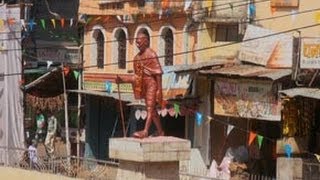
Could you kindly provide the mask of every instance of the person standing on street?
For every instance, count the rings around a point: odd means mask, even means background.
[[[57,128],[57,118],[50,112],[48,117],[47,126],[47,133],[45,141],[45,147],[47,154],[49,157],[53,157],[54,151],[54,142],[56,134]]]

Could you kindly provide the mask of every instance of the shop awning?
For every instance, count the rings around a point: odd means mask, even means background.
[[[200,71],[200,74],[216,76],[224,76],[235,77],[254,78],[258,78],[272,80],[277,80],[291,75],[292,71],[291,69],[271,69],[260,66],[252,65],[233,65],[235,66],[221,68],[217,69],[208,70],[204,70]]]
[[[102,91],[86,90],[67,90],[68,93],[76,93],[89,95],[105,97],[110,97],[118,100],[119,98],[119,97],[118,93],[109,93]],[[135,102],[138,101],[134,99],[134,95],[131,93],[121,93],[121,99],[122,101],[131,102]]]
[[[183,72],[200,70],[213,67],[214,66],[219,66],[227,64],[231,64],[234,63],[234,60],[220,59],[213,59],[209,61],[199,62],[200,63],[187,64],[180,65],[168,66],[164,66],[163,69],[164,73],[175,72]]]
[[[291,98],[300,96],[303,97],[311,98],[316,99],[320,99],[320,89],[316,88],[307,88],[304,87],[300,88],[295,88],[279,91],[280,95],[286,96]]]

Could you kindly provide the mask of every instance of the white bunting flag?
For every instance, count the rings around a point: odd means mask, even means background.
[[[141,113],[141,118],[144,120],[146,120],[147,116],[147,111],[146,110],[142,110]]]
[[[227,130],[227,137],[234,128],[234,126],[232,125],[228,125]]]
[[[136,110],[135,115],[136,120],[139,120],[141,116],[141,112],[138,108],[138,110]]]
[[[47,69],[49,69],[53,62],[51,61],[47,61]]]

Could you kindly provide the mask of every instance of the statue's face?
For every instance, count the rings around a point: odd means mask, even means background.
[[[142,33],[139,33],[136,40],[136,45],[140,51],[143,51],[148,47],[149,43],[148,39],[146,35]]]

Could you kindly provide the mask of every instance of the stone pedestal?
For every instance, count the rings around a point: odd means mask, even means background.
[[[301,158],[290,158],[280,157],[278,158],[277,159],[277,180],[290,180],[299,179],[303,179],[303,162]]]
[[[152,137],[143,139],[129,138],[114,138],[110,139],[109,150],[109,158],[119,159],[120,163],[117,175],[118,180],[132,179],[139,180],[146,180],[167,179],[174,180],[179,179],[179,161],[189,160],[190,156],[190,152],[191,148],[190,141],[182,139],[171,137]]]

